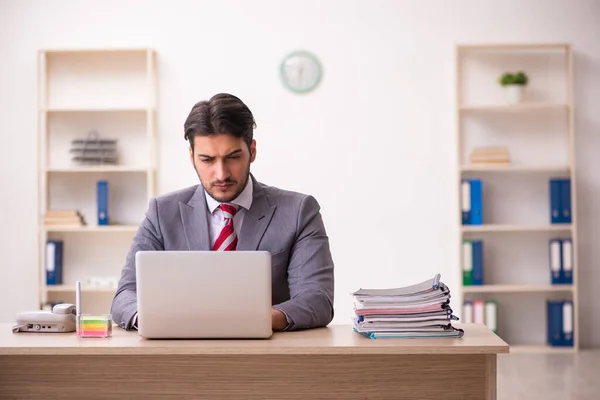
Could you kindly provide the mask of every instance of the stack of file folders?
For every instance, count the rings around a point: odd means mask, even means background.
[[[354,309],[353,326],[354,331],[370,338],[428,338],[463,337],[464,330],[452,326],[452,321],[458,320],[450,307],[450,289],[440,280],[442,275],[438,274],[433,278],[414,285],[399,288],[385,289],[361,289],[352,293]]]

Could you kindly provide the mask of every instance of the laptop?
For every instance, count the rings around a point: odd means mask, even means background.
[[[140,336],[150,339],[263,339],[272,337],[272,308],[271,253],[263,251],[140,251],[135,254],[136,264],[138,322],[138,332]]]

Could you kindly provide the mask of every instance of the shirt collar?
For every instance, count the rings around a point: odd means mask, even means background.
[[[247,210],[249,210],[251,206],[253,198],[253,184],[252,179],[249,175],[247,183],[243,191],[233,200],[229,203],[240,206]],[[207,203],[208,209],[212,215],[214,212],[221,203],[216,200],[210,196],[205,189],[205,196]]]

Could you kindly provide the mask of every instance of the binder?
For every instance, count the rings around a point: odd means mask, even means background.
[[[45,249],[45,263],[46,285],[57,285],[62,284],[63,276],[63,242],[59,240],[48,240]]]
[[[547,300],[547,344],[550,346],[561,346],[563,342],[562,338],[563,334],[563,325],[562,321],[563,313],[563,302],[559,300]]]
[[[466,299],[463,303],[463,309],[462,322],[465,323],[473,323],[473,306],[472,301]]]
[[[475,300],[471,303],[473,303],[473,321],[474,323],[485,324],[485,304],[484,300]]]
[[[109,225],[108,195],[108,182],[104,180],[97,181],[97,213],[98,225]]]
[[[561,209],[560,205],[561,193],[561,186],[560,179],[555,178],[551,178],[549,182],[549,191],[550,213],[550,222],[553,224],[561,222]]]
[[[572,347],[574,340],[574,317],[573,300],[547,300],[547,344],[551,346]]]
[[[559,206],[561,211],[560,220],[561,223],[571,223],[572,218],[571,217],[571,183],[570,179],[561,179],[559,184],[560,188],[560,197]]]
[[[485,314],[484,312],[485,320],[485,325],[492,331],[497,334],[497,303],[492,300],[488,300],[485,304]]]
[[[564,284],[573,284],[573,256],[572,239],[563,239],[561,249],[561,271],[560,282]]]
[[[470,225],[471,203],[471,197],[470,182],[466,179],[461,180],[461,205],[462,225]]]
[[[562,275],[562,240],[555,238],[549,241],[549,255],[550,277],[551,284],[558,284],[563,283]]]
[[[472,279],[472,285],[483,285],[484,280],[483,259],[483,242],[480,240],[472,240],[472,258],[473,262]]]
[[[470,188],[471,200],[470,204],[471,206],[470,225],[483,225],[483,183],[481,179],[470,179]]]
[[[471,286],[473,283],[473,250],[471,241],[465,240],[463,243],[463,286]]]
[[[564,346],[573,347],[573,312],[573,302],[570,300],[565,300],[562,305],[562,345]]]

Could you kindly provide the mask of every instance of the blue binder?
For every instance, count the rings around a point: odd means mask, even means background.
[[[572,220],[571,215],[571,183],[570,179],[560,179],[560,200],[559,205],[561,210],[560,221],[562,223],[571,223]]]
[[[561,346],[563,342],[562,338],[563,336],[562,331],[563,325],[562,321],[563,307],[563,301],[547,300],[547,344],[550,346]]]
[[[560,179],[552,178],[549,182],[549,191],[550,213],[550,222],[553,224],[561,222],[561,209],[560,205],[561,193],[561,186]]]
[[[572,300],[547,300],[547,344],[551,346],[572,347],[574,340],[574,313]]]
[[[481,179],[470,179],[471,205],[470,225],[483,225],[483,183]]]
[[[45,263],[46,285],[57,285],[62,284],[63,276],[63,242],[59,240],[49,240],[46,242],[45,257]]]
[[[563,283],[562,280],[563,275],[562,272],[562,240],[557,238],[549,239],[549,262],[550,278],[551,284],[558,284]]]
[[[97,181],[97,213],[98,225],[109,225],[108,195],[108,182],[103,180]]]
[[[560,278],[560,282],[564,284],[573,284],[573,254],[572,239],[563,239],[561,242],[561,267],[560,271],[561,273]]]
[[[483,240],[472,240],[472,268],[473,266],[472,275],[472,285],[483,285],[484,280],[483,259]]]
[[[471,196],[470,183],[468,179],[462,179],[461,182],[461,217],[463,225],[470,225],[471,205]]]

